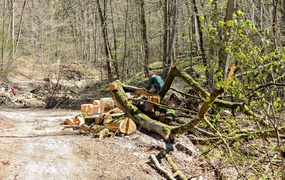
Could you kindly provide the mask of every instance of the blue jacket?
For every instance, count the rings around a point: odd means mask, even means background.
[[[148,90],[150,90],[152,86],[155,88],[155,92],[153,93],[158,93],[160,89],[161,89],[164,84],[164,83],[163,79],[159,76],[155,75],[153,75],[149,80],[148,84],[146,88]]]

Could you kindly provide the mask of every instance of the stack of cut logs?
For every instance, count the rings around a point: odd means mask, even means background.
[[[101,98],[100,100],[90,99],[90,104],[81,104],[81,112],[76,116],[71,118],[67,118],[62,124],[64,125],[64,129],[68,128],[79,129],[85,132],[94,132],[99,133],[100,131],[104,132],[108,131],[115,132],[120,132],[124,134],[130,134],[136,131],[136,125],[131,118],[127,117],[123,111],[118,107],[116,102],[111,97]]]

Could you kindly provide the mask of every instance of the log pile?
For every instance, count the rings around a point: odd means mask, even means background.
[[[61,125],[64,125],[63,129],[72,128],[75,130],[77,129],[84,133],[94,133],[94,136],[101,137],[112,135],[116,133],[124,134],[128,135],[136,131],[136,125],[133,120],[126,115],[119,107],[115,105],[113,98],[109,97],[107,97],[96,100],[92,98],[89,99],[90,103],[81,105],[80,113],[74,117],[66,119]]]

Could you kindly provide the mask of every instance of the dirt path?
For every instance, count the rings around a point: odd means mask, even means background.
[[[2,109],[0,112],[0,179],[25,179],[29,180],[34,179],[80,179],[93,179],[104,179],[108,180],[117,179],[164,179],[148,164],[149,160],[149,152],[145,152],[145,147],[132,140],[141,138],[141,134],[134,135],[129,137],[123,137],[107,138],[102,140],[96,139],[90,136],[85,136],[73,130],[62,130],[60,123],[64,121],[66,117],[74,117],[79,111],[57,110],[23,109]],[[148,141],[149,144],[158,143],[155,141]]]

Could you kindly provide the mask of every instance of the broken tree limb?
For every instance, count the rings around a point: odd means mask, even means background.
[[[193,90],[197,92],[198,95],[199,93],[200,98],[204,100],[211,95],[210,94],[207,90],[206,90],[196,81],[190,76],[185,72],[179,70],[176,66],[172,66],[168,75],[165,81],[164,85],[158,94],[162,97],[160,98],[163,99],[168,91],[168,90],[172,88],[171,86],[173,81],[177,77],[181,78],[183,80],[191,86]],[[238,103],[226,101],[218,99],[216,99],[214,103],[221,107],[233,109],[240,108],[242,112],[244,112],[246,115],[255,117],[259,117],[261,116],[257,114],[250,110],[246,104],[244,103]],[[232,74],[229,74],[229,78],[231,78]],[[225,84],[227,84],[228,80],[227,81]]]
[[[187,180],[187,179],[182,172],[178,169],[177,165],[173,162],[169,154],[165,152],[167,151],[163,150],[162,153],[162,154],[170,165],[171,165],[173,174],[174,177],[178,176],[179,178],[179,179],[183,180]]]
[[[133,105],[131,101],[126,94],[125,89],[130,90],[130,86],[125,86],[119,79],[110,84],[109,88],[113,96],[118,103],[121,109],[126,112],[127,115],[134,120],[135,123],[139,125],[143,128],[150,131],[154,132],[160,135],[167,141],[171,140],[177,134],[181,134],[192,129],[196,126],[202,121],[205,120],[205,115],[212,106],[219,96],[223,93],[227,83],[232,74],[228,78],[224,84],[224,87],[218,87],[214,89],[212,93],[209,93],[204,89],[192,78],[185,72],[181,72],[174,66],[173,66],[166,80],[164,85],[159,93],[160,97],[164,97],[164,96],[171,86],[173,80],[177,77],[181,78],[191,86],[196,91],[203,97],[204,101],[202,105],[199,109],[195,117],[189,122],[185,124],[178,126],[173,126],[167,125],[156,120],[143,113],[137,106]]]
[[[155,166],[159,172],[160,172],[169,180],[175,180],[175,179],[170,172],[169,172],[162,167],[159,163],[155,156],[153,154],[149,156],[151,157],[150,158],[152,162]]]
[[[204,98],[209,96],[211,94],[208,92],[197,82],[190,76],[185,72],[179,70],[176,66],[172,66],[168,75],[161,90],[160,90],[158,94],[160,95],[162,99],[163,99],[168,91],[171,87],[172,83],[176,77],[178,77],[185,81],[187,83],[199,94],[203,96]]]
[[[171,133],[178,134],[182,134],[182,133],[192,129],[196,126],[202,121],[204,120],[204,117],[207,112],[211,107],[214,102],[218,96],[224,92],[225,91],[222,88],[214,90],[202,105],[195,117],[188,123],[177,127],[172,128]]]
[[[226,136],[227,135],[223,135],[223,138],[228,141],[236,141],[242,139],[248,139],[267,138],[276,138],[276,130],[274,129],[270,129],[262,131],[254,131],[246,129],[242,130],[240,130],[232,133]],[[211,137],[197,137],[191,136],[187,137],[192,141],[207,142],[218,142],[221,138],[217,135],[211,135]],[[285,127],[281,127],[277,129],[279,132],[283,132],[285,129]],[[280,135],[280,137],[281,139],[285,139],[285,135]]]
[[[224,92],[222,88],[215,90],[211,93],[209,97],[206,97],[206,101],[205,101],[195,117],[188,123],[177,127],[173,126],[170,126],[153,119],[148,116],[140,111],[138,107],[135,106],[129,101],[127,96],[123,88],[123,85],[121,81],[117,80],[110,85],[110,89],[112,94],[119,104],[129,117],[133,119],[135,123],[139,124],[141,127],[145,129],[156,133],[160,135],[167,141],[171,140],[175,135],[176,134],[181,134],[193,128],[199,123],[203,120],[205,115],[212,105],[218,96]]]

